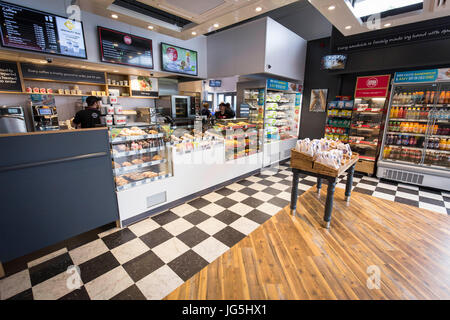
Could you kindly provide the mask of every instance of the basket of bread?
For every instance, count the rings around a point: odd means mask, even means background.
[[[309,138],[297,141],[296,148],[291,150],[291,167],[330,176],[338,176],[346,170],[351,164],[356,162],[359,157],[357,153],[352,152],[350,146],[339,141],[326,139],[327,138],[310,140]]]

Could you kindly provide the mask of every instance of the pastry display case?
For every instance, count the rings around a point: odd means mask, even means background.
[[[225,143],[225,160],[232,160],[255,154],[261,150],[261,129],[259,124],[250,123],[247,119],[232,119],[228,120],[224,119],[222,120],[218,120],[214,128],[216,132],[221,132]]]
[[[355,168],[356,171],[364,172],[370,175],[374,174],[375,166],[375,162],[379,154],[381,142],[386,98],[356,98],[354,101],[354,106],[350,128],[349,143],[352,149],[360,155],[360,159]]]
[[[223,145],[224,141],[224,138],[220,132],[214,132],[214,130],[206,130],[206,131],[194,129],[185,129],[181,130],[172,130],[170,136],[170,145],[174,147],[174,151],[179,154],[188,153],[193,151],[202,150],[207,150],[212,148],[217,145]]]
[[[167,138],[164,133],[154,126],[144,125],[145,126],[123,127],[109,127],[113,173],[117,191],[127,190],[133,187],[149,183],[172,176],[172,165],[168,146],[166,144]]]

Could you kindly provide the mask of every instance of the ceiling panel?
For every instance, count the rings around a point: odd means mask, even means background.
[[[226,3],[224,0],[166,0],[166,3],[175,7],[179,8],[188,12],[195,15],[202,15],[208,11],[213,9]]]

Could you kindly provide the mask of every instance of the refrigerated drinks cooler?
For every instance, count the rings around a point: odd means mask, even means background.
[[[420,71],[396,73],[392,90],[390,103],[384,133],[382,149],[378,163],[377,176],[381,178],[447,190],[450,190],[450,69],[437,69]]]

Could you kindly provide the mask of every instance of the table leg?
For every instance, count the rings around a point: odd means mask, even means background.
[[[335,191],[336,179],[329,179],[328,182],[327,199],[326,197],[325,211],[324,218],[325,226],[327,229],[329,228],[332,214],[333,204],[334,193]]]
[[[319,178],[318,176],[317,181],[317,192],[320,196],[320,192],[322,185],[322,178]]]
[[[348,169],[348,170],[346,186],[345,193],[345,199],[348,203],[350,200],[351,192],[352,190],[353,178],[355,166],[355,164]]]
[[[299,173],[298,171],[294,169],[293,171],[292,186],[291,195],[290,214],[294,216],[295,216],[296,212],[296,208],[298,196],[298,187]]]
[[[5,275],[5,274],[2,263],[1,262],[0,260],[0,278],[4,277]]]

